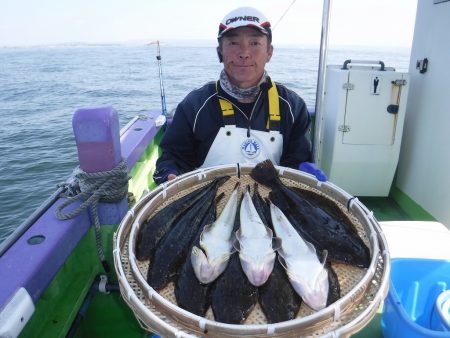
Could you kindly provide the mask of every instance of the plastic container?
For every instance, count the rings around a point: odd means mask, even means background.
[[[441,322],[442,318],[439,311],[435,311],[438,297],[450,288],[450,260],[412,259],[393,259],[390,280],[390,289],[384,304],[384,309],[382,317],[382,330],[385,338],[393,338],[406,337],[410,338],[421,337],[450,337],[450,331],[444,331],[445,325]]]
[[[448,331],[450,334],[450,289],[441,293],[437,298],[433,310],[431,322],[431,327],[433,330]]]

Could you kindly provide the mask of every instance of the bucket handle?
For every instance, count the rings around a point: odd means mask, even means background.
[[[360,64],[370,64],[368,65],[379,64],[380,66],[380,71],[385,71],[385,65],[383,61],[374,61],[356,60],[347,59],[344,63],[342,68],[343,70],[347,70],[349,68],[347,67],[349,63]]]

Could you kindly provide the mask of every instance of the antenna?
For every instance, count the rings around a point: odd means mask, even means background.
[[[156,58],[158,62],[159,73],[160,85],[161,99],[162,111],[163,115],[167,117],[167,113],[165,95],[163,79],[162,68],[162,60],[160,50],[160,45],[159,40],[156,41],[157,47],[157,54]]]

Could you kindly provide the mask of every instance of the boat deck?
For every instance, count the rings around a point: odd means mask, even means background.
[[[359,199],[369,210],[373,211],[375,216],[378,221],[399,221],[413,220],[399,205],[393,198],[389,197],[360,197]]]

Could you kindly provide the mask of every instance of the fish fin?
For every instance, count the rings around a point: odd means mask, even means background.
[[[278,259],[283,268],[287,271],[288,271],[288,268],[287,263],[284,257],[280,254],[278,255]]]
[[[200,247],[204,248],[203,247],[204,239],[205,234],[207,234],[212,230],[214,223],[209,224],[205,225],[200,235],[199,241]]]
[[[209,263],[212,265],[218,265],[220,264],[228,261],[233,253],[235,252],[233,251],[231,252],[226,254],[222,254],[221,256],[215,258],[214,260]]]
[[[264,185],[269,187],[274,188],[280,185],[281,181],[279,180],[278,173],[272,162],[270,160],[266,160],[259,163],[254,167],[250,173],[250,176],[257,182]]]
[[[280,254],[278,256],[278,259],[281,265],[285,270],[290,280],[297,281],[301,280],[297,274],[293,273],[289,267],[287,262],[284,257]],[[278,252],[280,253],[280,251]]]
[[[229,241],[229,242],[231,246],[229,253],[229,257],[230,256],[239,250],[235,247],[237,246],[238,246],[240,250],[240,244],[235,237],[233,233]],[[235,246],[235,242],[237,242],[236,246]]]
[[[206,233],[210,232],[213,228],[214,223],[210,223],[210,224],[205,225],[202,231],[201,237],[202,236],[203,236],[204,233]]]
[[[259,194],[258,183],[254,182],[253,195],[255,195]]]
[[[205,254],[199,247],[193,246],[191,253],[191,264],[194,271],[196,278],[203,284],[207,284],[211,282],[212,278],[214,278],[214,268],[209,263],[208,259]]]
[[[223,184],[231,178],[231,176],[227,175],[214,179],[214,184],[217,184],[218,187],[222,186]]]
[[[323,266],[325,266],[326,262],[327,264],[328,254],[328,250],[326,249],[325,248],[322,252],[321,258],[320,260]]]
[[[198,272],[202,264],[207,261],[207,258],[203,250],[200,248],[196,246],[193,246],[191,252],[191,256],[190,256],[192,267],[193,265],[194,271]]]
[[[232,241],[233,247],[235,250],[236,251],[240,251],[240,249],[241,249],[239,240],[240,236],[240,229],[233,233],[233,235],[231,241]]]
[[[304,241],[306,245],[311,251],[317,255],[317,251],[314,245],[311,243],[305,240]]]
[[[282,239],[278,237],[273,237],[272,240],[272,246],[273,250],[277,251],[277,250],[281,249],[282,243]]]
[[[272,229],[268,228],[270,227],[264,226],[267,234],[269,238],[270,237],[273,237],[273,233]]]

